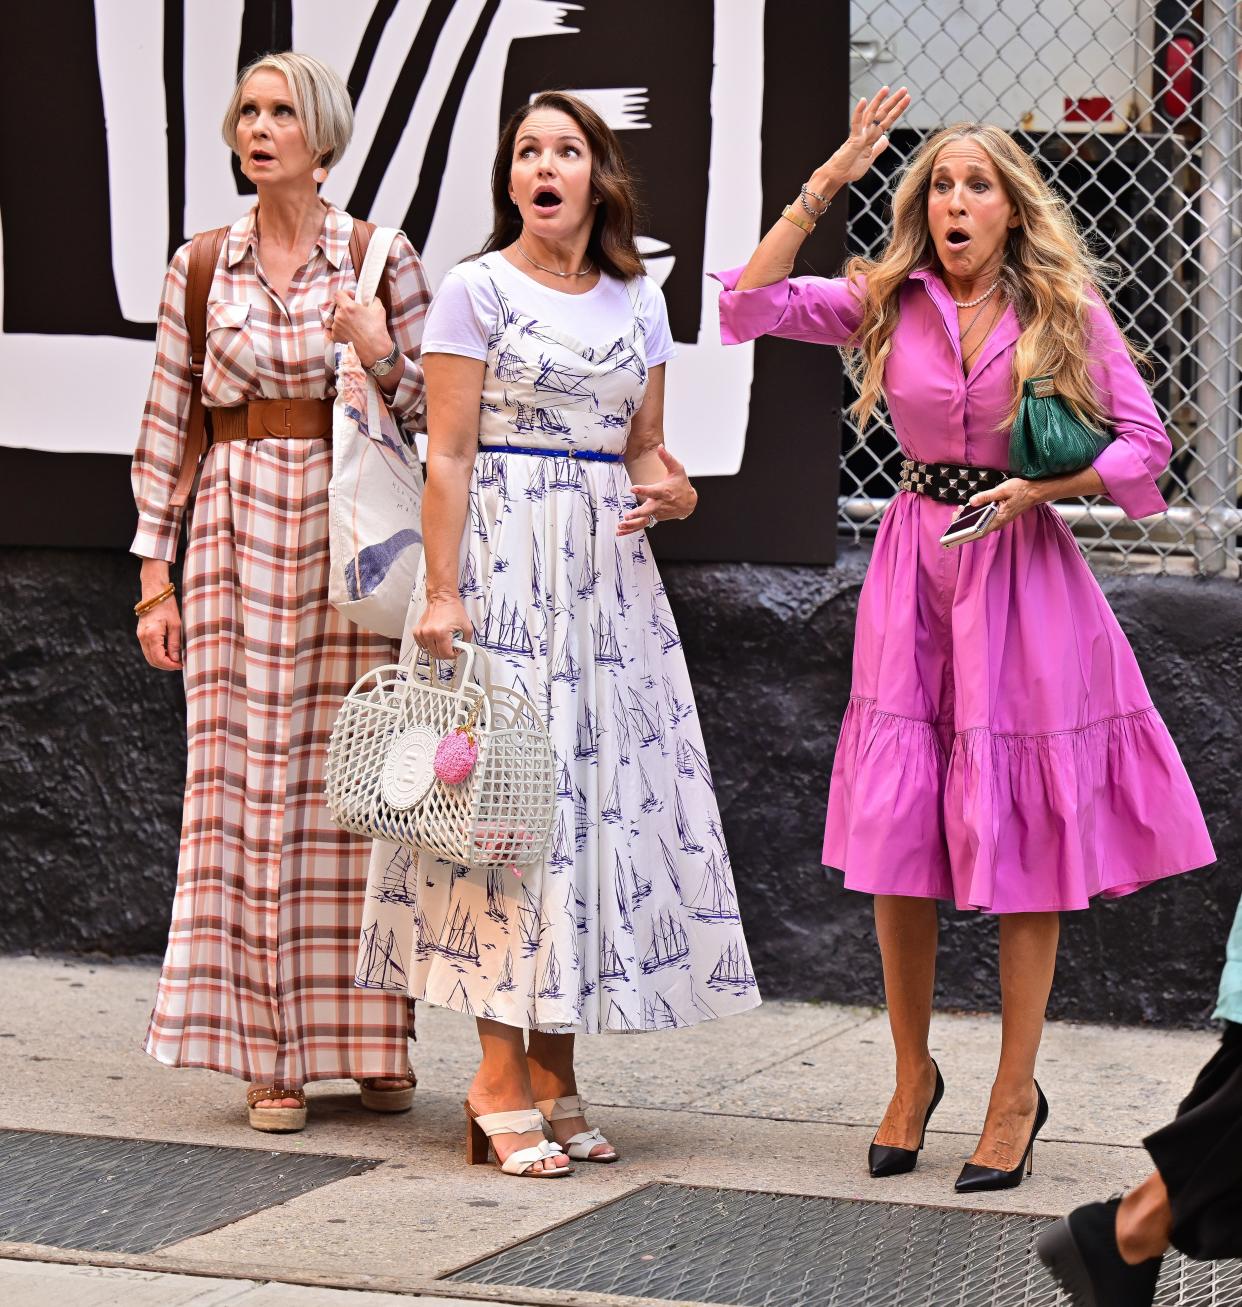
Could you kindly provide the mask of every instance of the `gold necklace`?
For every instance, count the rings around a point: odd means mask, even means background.
[[[966,342],[967,338],[982,315],[990,308],[986,303],[976,311],[964,330],[959,329],[959,350],[964,368],[968,366],[967,362],[971,352],[966,350]],[[987,338],[985,332],[984,342]]]
[[[579,270],[564,272],[546,267],[538,263],[527,253],[519,240],[515,242],[516,247],[529,264],[539,270],[562,279],[591,275],[596,270],[593,264]]]

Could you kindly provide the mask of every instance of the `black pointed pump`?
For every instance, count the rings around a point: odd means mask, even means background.
[[[933,1058],[932,1063],[936,1073],[935,1089],[924,1120],[919,1146],[913,1149],[878,1144],[873,1141],[869,1147],[868,1162],[870,1175],[874,1178],[883,1178],[911,1172],[915,1168],[919,1153],[923,1149],[928,1124],[944,1093],[944,1083],[938,1066]]]
[[[1024,1172],[1029,1175],[1033,1172],[1033,1153],[1036,1137],[1048,1119],[1050,1105],[1036,1080],[1037,1112],[1027,1146],[1017,1166],[1010,1170],[982,1166],[969,1162],[964,1165],[954,1187],[958,1193],[972,1193],[1015,1188],[1022,1182]]]

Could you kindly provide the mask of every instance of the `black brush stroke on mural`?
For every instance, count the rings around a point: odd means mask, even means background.
[[[236,65],[238,73],[261,55],[290,49],[293,41],[293,17],[291,0],[244,0]],[[239,194],[249,195],[257,193],[255,186],[242,172],[239,159],[235,154],[232,159],[232,171]]]
[[[649,231],[668,243],[678,259],[665,287],[675,336],[690,342],[697,336],[703,270],[701,253],[711,126],[712,28],[699,11],[642,0],[623,6],[595,1],[573,18],[581,33],[514,42],[505,78],[504,112],[547,85],[648,85],[653,129],[623,133],[646,193]],[[834,350],[765,339],[757,343],[746,453],[739,476],[699,478],[700,508],[689,522],[663,524],[652,538],[659,557],[764,562],[830,562],[834,553],[841,372]],[[19,9],[13,49],[44,44],[69,21],[81,28],[65,46],[82,65],[66,84],[62,110],[76,121],[84,157],[70,196],[36,210],[15,193],[6,195],[6,321],[11,330],[84,331],[150,339],[154,324],[124,321],[112,277],[104,128],[92,13],[84,9],[56,22]],[[792,183],[836,144],[832,123],[845,122],[848,76],[847,15],[787,0],[767,0],[762,177],[765,221],[789,198]],[[120,455],[53,455],[0,447],[0,470],[8,510],[0,519],[0,543],[126,547],[135,514],[128,490],[128,458]],[[350,207],[364,214],[375,194],[451,9],[449,0],[433,0],[413,42]],[[407,218],[411,233],[425,236],[455,114],[471,67],[497,4],[487,0],[429,139],[426,165]],[[824,84],[841,86],[841,105],[824,104],[809,125],[801,91],[783,75],[788,51],[791,41],[812,43],[840,63]],[[45,289],[34,280],[42,252],[51,260],[66,247],[75,249],[74,321],[49,320]],[[238,65],[287,37],[290,7],[247,2]],[[184,55],[184,0],[166,0],[163,62],[170,103],[181,104]],[[180,243],[184,194],[184,121],[173,113],[169,123],[170,249]],[[814,272],[835,272],[844,251],[844,206],[839,206],[816,235]],[[387,0],[373,11],[349,80],[355,98],[367,76],[393,5]],[[7,102],[5,145],[21,145],[20,119],[13,113],[35,89],[16,62],[0,93]],[[660,40],[634,45],[633,31],[659,32]],[[48,487],[54,485],[60,512],[46,512]],[[35,256],[15,259],[18,248]]]
[[[486,0],[458,62],[427,141],[416,191],[403,223],[403,228],[417,249],[422,247],[430,230],[448,157],[452,133],[468,80],[493,20],[500,8],[500,0]]]
[[[168,111],[167,116],[168,244],[166,255],[168,262],[186,238],[183,232],[186,192],[184,160],[186,148],[185,117],[183,107],[180,112]],[[184,106],[184,29],[184,0],[165,0],[163,31],[163,71],[167,106]],[[154,323],[150,335],[154,340]]]
[[[93,5],[15,5],[5,10],[5,39],[0,55],[0,199],[4,236],[4,330],[14,332],[97,335],[154,339],[153,326],[124,319],[113,275],[106,137]],[[47,167],[49,141],[54,142],[56,167]],[[47,58],[39,55],[55,50],[55,78]]]
[[[389,164],[396,151],[414,105],[420,87],[432,60],[438,40],[451,13],[452,0],[432,0],[423,18],[390,93],[348,205],[349,212],[361,216],[370,212]],[[362,85],[355,87],[352,79],[359,74],[357,62],[351,74],[351,95],[361,95]]]

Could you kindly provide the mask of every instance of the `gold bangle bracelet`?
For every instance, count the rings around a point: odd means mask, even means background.
[[[134,605],[134,614],[140,617],[152,610],[175,593],[175,583],[169,582],[166,587],[155,595],[140,601]]]
[[[816,224],[805,219],[791,207],[787,205],[783,210],[781,216],[809,235],[814,231]]]

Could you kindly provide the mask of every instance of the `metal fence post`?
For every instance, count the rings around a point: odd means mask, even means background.
[[[1208,574],[1224,571],[1236,546],[1237,442],[1233,404],[1236,393],[1237,310],[1239,241],[1236,226],[1239,103],[1237,62],[1239,55],[1237,7],[1233,0],[1204,0],[1202,176],[1201,315],[1204,326],[1199,364],[1201,369],[1197,397],[1200,425],[1197,444],[1204,470],[1190,487],[1202,518],[1194,533],[1194,550],[1201,571]],[[1221,503],[1220,490],[1233,484],[1232,503]]]

